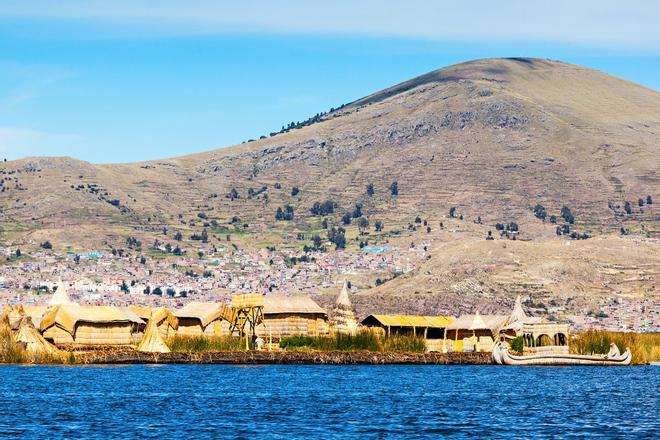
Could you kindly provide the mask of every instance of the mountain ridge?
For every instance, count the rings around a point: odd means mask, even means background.
[[[461,63],[428,73],[354,101],[323,116],[319,122],[264,139],[180,157],[123,164],[94,164],[71,158],[27,158],[2,164],[2,172],[21,169],[49,169],[49,173],[24,184],[27,203],[36,202],[31,186],[41,193],[57,186],[58,194],[48,197],[58,209],[88,201],[105,214],[68,220],[93,227],[96,223],[123,222],[95,197],[86,199],[67,191],[80,185],[99,184],[110,200],[120,200],[126,218],[135,213],[134,223],[161,216],[159,227],[180,225],[178,215],[192,215],[211,199],[226,195],[234,186],[244,197],[215,207],[228,212],[223,221],[247,211],[247,218],[265,222],[277,204],[292,204],[300,217],[308,217],[312,203],[336,196],[343,211],[356,203],[375,202],[370,209],[373,216],[383,212],[398,224],[403,218],[388,213],[395,204],[408,216],[423,213],[439,216],[455,205],[471,217],[481,216],[484,220],[534,222],[531,208],[536,200],[557,212],[564,204],[582,212],[576,220],[597,230],[615,231],[627,219],[608,207],[609,202],[623,206],[624,201],[657,194],[660,170],[657,159],[657,132],[660,119],[660,93],[601,72],[561,62],[538,59],[501,59],[495,58]],[[47,215],[28,215],[17,200],[7,196],[0,223],[5,231],[12,230],[12,216],[19,219],[33,233],[56,226],[30,220]],[[274,184],[307,188],[294,199],[273,188]],[[255,191],[266,185],[269,200],[246,198],[251,185]],[[363,192],[370,179],[380,188],[376,198],[365,199]],[[175,204],[189,212],[165,217],[157,213]],[[594,197],[583,197],[564,185],[580,189],[595,188],[600,192]],[[396,180],[402,189],[397,197],[387,197],[388,186]],[[639,215],[655,231],[658,219],[647,212]],[[164,192],[171,194],[172,204],[155,197]],[[497,206],[494,194],[511,206]],[[548,187],[559,193],[551,197]],[[6,192],[13,192],[9,181]]]

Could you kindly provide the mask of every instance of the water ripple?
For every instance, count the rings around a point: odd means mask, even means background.
[[[216,365],[173,365],[156,368],[145,366],[113,367],[0,367],[0,437],[90,438],[127,437],[162,438],[316,438],[499,438],[657,438],[660,431],[659,413],[660,370],[656,367],[617,368],[529,368],[437,366],[264,366],[253,368]]]

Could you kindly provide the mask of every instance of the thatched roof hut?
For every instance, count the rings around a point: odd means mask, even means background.
[[[446,328],[452,323],[454,318],[450,316],[425,316],[403,315],[387,315],[375,314],[369,316],[362,321],[362,325],[369,327],[378,327],[384,329],[388,335],[398,334],[407,335],[414,335],[428,339],[442,339]]]
[[[345,279],[340,293],[334,305],[330,319],[330,323],[334,328],[337,333],[354,334],[357,332],[358,323],[355,310],[350,299],[347,279]]]
[[[452,341],[453,351],[490,351],[495,339],[498,335],[500,329],[507,320],[507,316],[501,315],[481,315],[477,310],[476,314],[470,315],[462,315],[447,327],[446,339]]]
[[[138,342],[141,338],[140,329],[145,327],[145,322],[128,310],[110,306],[80,306],[75,304],[55,306],[42,317],[40,328],[45,339],[58,344],[105,345],[128,345]]]
[[[521,333],[524,326],[528,324],[534,324],[542,322],[542,318],[538,317],[528,317],[525,313],[522,306],[521,297],[518,296],[511,314],[502,326],[500,330],[509,337],[513,337]]]
[[[199,336],[203,335],[210,336],[224,336],[229,335],[230,322],[226,320],[228,306],[223,303],[199,302],[191,302],[181,309],[174,311],[174,315],[178,320],[178,324],[177,335],[194,336]]]
[[[48,311],[49,306],[39,305],[25,305],[23,307],[26,315],[30,317],[35,328],[39,329],[41,321],[44,315]]]
[[[17,331],[21,320],[24,315],[25,317],[25,311],[23,306],[19,304],[20,305],[8,306],[4,310],[3,314],[6,318],[9,325],[13,331]]]
[[[281,295],[265,295],[264,300],[264,317],[266,328],[259,326],[257,333],[261,336],[270,336],[275,339],[279,338],[298,335],[317,336],[327,335],[329,330],[327,312],[308,296],[304,295],[285,296]]]
[[[17,342],[23,345],[28,354],[52,356],[59,356],[60,352],[56,347],[49,343],[35,327],[30,317],[24,315],[21,319],[18,330],[15,335],[15,338]]]
[[[165,339],[175,335],[178,327],[178,320],[174,316],[174,321],[167,320],[163,320],[159,323],[158,327],[161,337]],[[155,307],[136,305],[129,305],[128,308],[131,311],[141,319],[147,323],[147,328],[153,312],[161,307],[153,308]],[[176,322],[177,324],[176,326],[172,326],[172,322]]]
[[[60,278],[58,281],[58,285],[55,292],[49,301],[49,305],[53,306],[71,304],[74,302],[69,297],[67,288],[64,282]]]
[[[159,353],[169,353],[170,351],[159,329],[163,325],[177,329],[178,327],[178,320],[169,310],[163,307],[159,307],[152,310],[144,335],[141,341],[137,346],[137,350],[142,352]]]

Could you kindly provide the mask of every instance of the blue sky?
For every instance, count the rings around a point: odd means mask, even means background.
[[[84,1],[4,1],[0,5],[0,156],[10,159],[34,155],[67,155],[94,162],[125,162],[176,156],[230,145],[274,131],[290,121],[296,121],[439,67],[476,58],[508,56],[528,56],[552,58],[596,68],[660,90],[660,1],[565,1],[507,1],[476,0],[465,6],[426,0],[412,0],[407,2],[338,0],[316,4],[311,1],[230,2],[195,0],[150,2],[146,0]]]

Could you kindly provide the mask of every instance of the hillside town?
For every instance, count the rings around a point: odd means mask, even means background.
[[[144,258],[100,252],[62,254],[44,250],[16,259],[15,252],[5,251],[6,263],[0,266],[0,306],[20,304],[31,306],[47,305],[57,288],[58,280],[62,279],[72,300],[84,305],[127,307],[136,304],[153,307],[164,306],[175,310],[191,302],[229,302],[232,294],[307,295],[331,310],[334,296],[345,278],[359,280],[362,286],[352,285],[352,291],[356,293],[372,280],[376,286],[414,269],[426,256],[422,248],[404,250],[383,247],[351,252],[309,252],[301,259],[295,251],[247,250],[241,249],[228,252],[208,253],[193,257],[183,256],[176,258]],[[523,297],[527,306],[539,316],[569,322],[574,330],[605,329],[616,331],[660,332],[660,304],[656,298],[604,297],[596,299],[596,305],[588,309],[573,309],[551,303],[543,309],[535,309],[530,297]],[[478,312],[458,303],[440,310],[412,310],[411,305],[399,304],[398,313],[457,314]],[[373,305],[361,304],[356,308],[360,319],[376,311]],[[503,312],[508,305],[502,305]]]

